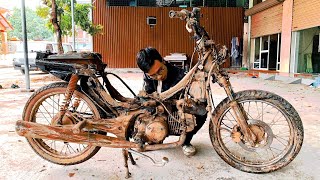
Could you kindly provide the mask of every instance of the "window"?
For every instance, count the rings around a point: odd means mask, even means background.
[[[107,3],[108,6],[129,6],[130,4],[130,0],[108,0]]]
[[[253,67],[254,69],[273,70],[279,70],[280,68],[280,54],[281,34],[275,34],[273,35],[260,37],[255,39],[255,54],[254,58]]]
[[[136,0],[137,7],[138,6],[146,6],[153,7],[157,6],[157,1],[155,0]]]

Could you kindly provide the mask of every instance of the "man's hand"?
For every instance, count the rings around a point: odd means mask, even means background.
[[[140,90],[138,94],[139,97],[147,97],[148,95],[148,93],[146,91],[142,90]]]

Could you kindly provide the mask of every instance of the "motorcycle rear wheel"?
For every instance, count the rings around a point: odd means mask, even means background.
[[[291,104],[281,97],[270,92],[254,90],[247,90],[235,94],[235,100],[240,104],[241,104],[249,119],[248,123],[250,127],[254,128],[253,130],[257,132],[262,132],[260,136],[261,141],[254,146],[253,147],[242,139],[240,142],[236,141],[232,136],[236,134],[234,129],[238,128],[233,112],[231,111],[229,98],[224,99],[217,107],[214,112],[212,120],[210,121],[209,132],[211,141],[214,148],[221,158],[230,165],[242,171],[253,173],[268,173],[279,169],[289,164],[294,159],[301,149],[304,134],[302,122],[298,114]]]
[[[36,91],[29,99],[25,106],[23,114],[23,120],[26,121],[48,125],[53,125],[54,120],[53,120],[59,111],[59,108],[62,104],[64,100],[64,95],[66,91],[68,83],[62,82],[58,82],[43,87]],[[70,143],[66,142],[42,139],[32,138],[27,138],[28,141],[33,150],[40,156],[45,159],[53,163],[63,165],[71,165],[78,164],[85,161],[89,159],[93,156],[99,151],[100,147],[82,144]],[[86,117],[90,117],[101,118],[98,110],[91,100],[87,96],[80,92],[81,91],[76,90],[73,96],[69,106],[69,110],[73,109],[73,111]],[[78,108],[73,107],[76,101],[79,103]],[[69,121],[68,124],[75,124],[76,122]]]

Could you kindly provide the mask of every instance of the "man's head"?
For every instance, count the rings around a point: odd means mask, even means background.
[[[149,47],[148,48],[142,49],[137,53],[137,57],[136,58],[138,67],[150,77],[151,77],[152,79],[164,81],[167,77],[167,68],[163,61],[163,60],[160,54],[155,48]]]

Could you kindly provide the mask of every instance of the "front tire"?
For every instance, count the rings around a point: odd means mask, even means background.
[[[24,109],[23,116],[23,120],[36,123],[48,125],[57,125],[55,119],[57,116],[60,107],[63,103],[68,83],[64,82],[58,82],[43,87],[36,91],[29,99]],[[41,157],[53,163],[63,165],[74,165],[85,161],[89,159],[99,151],[100,147],[82,144],[70,143],[66,142],[33,138],[27,138],[28,141],[33,150]],[[87,118],[91,118],[93,117],[99,119],[100,117],[99,111],[93,103],[85,94],[81,93],[79,87],[74,92],[72,99],[69,106],[68,111],[71,111]],[[69,121],[63,123],[71,124],[75,124],[76,122]]]
[[[281,97],[270,92],[254,90],[249,90],[245,91],[239,92],[234,95],[235,99],[243,108],[249,118],[248,123],[251,128],[256,132],[262,132],[260,136],[260,141],[254,146],[250,145],[242,139],[240,142],[234,139],[235,131],[238,127],[232,111],[231,111],[229,98],[224,99],[217,107],[214,112],[212,120],[210,122],[209,131],[212,144],[219,156],[230,165],[242,171],[254,173],[268,173],[279,169],[289,164],[296,156],[300,151],[303,141],[303,126],[300,118],[298,114],[291,104]]]

